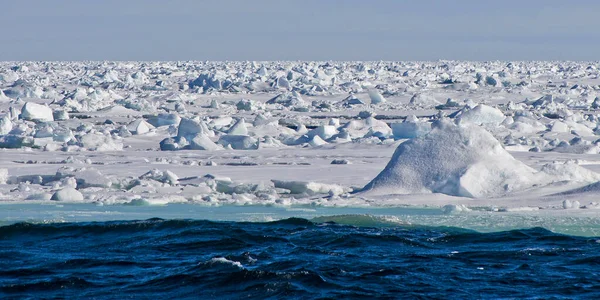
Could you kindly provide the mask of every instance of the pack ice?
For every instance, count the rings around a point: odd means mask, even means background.
[[[274,62],[0,62],[0,201],[62,201],[141,205],[180,202],[207,205],[233,204],[354,206],[415,205],[447,207],[446,211],[468,212],[472,207],[541,208],[572,209],[600,207],[596,200],[600,149],[600,75],[598,62]]]

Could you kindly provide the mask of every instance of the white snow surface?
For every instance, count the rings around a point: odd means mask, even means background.
[[[490,211],[524,211],[544,208],[578,212],[600,207],[597,202],[600,161],[600,66],[598,62],[475,62],[450,61],[415,62],[272,62],[0,62],[0,202],[12,203],[81,202],[100,204],[156,205],[168,203],[302,206],[345,207],[433,206],[455,214],[483,207]],[[348,161],[352,164],[332,164],[331,161]]]

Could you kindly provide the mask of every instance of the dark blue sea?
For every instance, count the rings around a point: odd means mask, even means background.
[[[484,233],[458,228],[403,225],[357,226],[297,218],[271,222],[216,222],[212,221],[151,219],[138,221],[116,221],[38,224],[20,223],[0,227],[0,294],[2,298],[135,299],[248,299],[419,298],[458,299],[489,298],[516,298],[545,299],[600,298],[600,244],[596,238],[562,235],[540,228]]]

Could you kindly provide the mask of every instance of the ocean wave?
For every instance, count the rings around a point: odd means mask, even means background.
[[[0,292],[14,298],[62,297],[71,298],[110,298],[119,293],[138,298],[160,297],[173,298],[264,298],[325,298],[386,297],[390,295],[441,297],[449,291],[466,298],[474,295],[527,297],[529,290],[548,297],[570,295],[597,296],[593,288],[597,283],[594,275],[600,260],[597,254],[600,249],[597,239],[558,234],[542,228],[535,228],[485,233],[453,227],[420,226],[389,218],[364,215],[340,215],[313,219],[292,218],[269,222],[220,222],[200,220],[170,220],[154,218],[149,220],[42,224],[21,223],[0,227]]]

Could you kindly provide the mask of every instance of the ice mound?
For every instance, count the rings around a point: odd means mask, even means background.
[[[60,201],[83,201],[84,199],[83,195],[77,190],[71,187],[67,187],[57,191],[52,195],[51,200]]]
[[[493,107],[482,104],[480,104],[475,107],[471,109],[465,111],[457,118],[459,122],[468,122],[480,125],[497,125],[503,122],[506,116],[499,110]]]
[[[379,175],[364,187],[363,191],[371,191],[378,194],[384,193],[391,194],[441,193],[456,196],[477,198],[499,196],[509,192],[531,187],[535,170],[512,157],[490,133],[480,127],[468,124],[462,125],[456,125],[447,120],[441,120],[433,123],[431,132],[425,136],[407,141],[398,146],[389,163]]]

